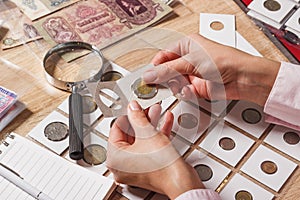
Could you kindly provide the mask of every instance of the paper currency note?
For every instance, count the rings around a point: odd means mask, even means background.
[[[21,103],[23,102],[17,101],[16,102],[7,112],[6,112],[4,116],[0,117],[0,131],[2,131],[13,119],[17,116],[26,108],[25,104]]]
[[[77,3],[52,15],[39,20],[39,21],[34,24],[40,34],[52,45],[73,40],[84,41],[95,45],[99,48],[103,48],[148,26],[160,20],[173,10],[159,0],[90,0]]]
[[[2,37],[2,42],[1,47],[2,49],[6,49],[14,47],[34,40],[40,39],[42,38],[32,24],[31,20],[29,19],[23,14],[20,11],[17,7],[5,7],[8,9],[3,9],[3,6],[2,9],[0,12],[0,21],[2,20],[3,22],[1,26],[8,31]],[[0,1],[0,4],[2,7],[1,3]]]
[[[58,10],[65,7],[77,2],[81,0],[10,0],[13,2],[32,20],[35,20],[49,14]]]
[[[13,106],[17,99],[17,95],[16,93],[5,88],[0,86],[0,118]]]

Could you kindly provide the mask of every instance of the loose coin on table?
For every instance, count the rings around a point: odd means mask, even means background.
[[[257,110],[253,108],[247,108],[249,109],[245,109],[242,113],[242,117],[245,122],[252,124],[256,124],[260,121],[262,117],[260,112]]]
[[[104,163],[106,159],[106,150],[103,146],[96,144],[91,144],[84,148],[84,154],[83,158],[85,162],[91,165],[98,165]]]
[[[268,160],[263,162],[262,161],[260,168],[261,166],[262,171],[266,173],[267,174],[273,174],[277,172],[277,165],[273,162]]]
[[[157,94],[158,90],[156,85],[154,84],[147,84],[140,78],[133,83],[131,87],[134,93],[138,98],[143,99],[150,99],[154,97]]]
[[[88,96],[82,96],[82,102],[83,114],[88,114],[93,112],[97,109],[97,105],[93,98],[94,97]]]
[[[69,132],[68,126],[65,124],[61,122],[52,122],[45,127],[44,132],[45,137],[52,141],[61,141],[67,137]]]
[[[253,198],[251,194],[252,193],[248,193],[250,192],[243,190],[238,191],[235,195],[235,200],[252,200]]]
[[[185,113],[181,114],[178,118],[178,124],[182,127],[187,129],[191,129],[197,126],[198,122],[198,121],[197,117],[192,114],[188,113]]]
[[[292,145],[298,144],[300,140],[300,138],[298,134],[294,132],[286,132],[283,136],[284,141],[289,144]]]
[[[213,175],[213,173],[212,169],[208,166],[204,164],[198,164],[200,165],[196,165],[194,168],[197,172],[199,176],[202,181],[207,181],[211,179]]]
[[[220,139],[219,142],[219,146],[223,149],[228,151],[233,149],[235,148],[235,144],[234,140],[228,137],[224,137]]]

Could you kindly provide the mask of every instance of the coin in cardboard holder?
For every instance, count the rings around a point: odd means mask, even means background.
[[[143,78],[139,78],[135,81],[134,81],[131,87],[131,88],[136,96],[141,99],[150,99],[154,97],[157,94],[158,90],[156,85],[153,85],[147,84],[141,79]]]
[[[102,146],[98,144],[91,144],[84,148],[84,153],[83,160],[87,163],[91,165],[99,165],[105,162],[106,160],[106,153],[107,153],[106,149]]]
[[[185,113],[181,114],[178,118],[178,124],[182,127],[187,129],[191,129],[196,127],[198,125],[198,121],[197,117],[190,113]]]
[[[211,179],[213,175],[213,173],[212,169],[208,166],[204,164],[199,164],[195,166],[194,167],[194,168],[197,172],[200,178],[203,182],[207,181]]]
[[[245,190],[242,190],[238,191],[235,195],[235,200],[252,200],[253,198],[250,192],[249,192]]]
[[[291,145],[295,145],[299,143],[300,139],[300,137],[297,133],[290,131],[285,133],[284,132],[283,138],[285,142]]]
[[[260,166],[262,171],[266,173],[267,174],[274,174],[276,173],[278,168],[276,164],[272,161],[268,160],[264,161],[263,161]]]
[[[281,9],[281,6],[279,2],[275,0],[266,0],[263,4],[264,7],[270,11],[277,11]]]
[[[123,78],[123,76],[120,72],[114,71],[107,71],[109,72],[105,72],[101,77],[101,81],[103,82],[110,81],[116,81],[122,78]]]
[[[65,124],[61,122],[51,122],[45,127],[44,132],[45,137],[50,140],[55,142],[56,141],[61,141],[68,137],[69,131],[68,126]]]
[[[219,142],[219,146],[223,149],[227,151],[229,151],[235,148],[235,144],[234,140],[228,137],[224,137],[220,139]]]
[[[262,117],[261,113],[257,110],[253,108],[249,108],[245,109],[242,113],[242,119],[246,122],[250,124],[257,124],[262,118]]]

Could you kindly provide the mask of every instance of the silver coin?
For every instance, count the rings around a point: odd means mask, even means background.
[[[247,108],[249,109],[245,109],[242,113],[242,117],[245,122],[252,124],[256,124],[260,121],[262,117],[261,113],[257,110],[253,108]]]
[[[289,144],[292,145],[298,144],[300,140],[300,137],[297,133],[293,132],[286,132],[283,136],[284,141]]]
[[[224,137],[220,139],[219,142],[219,146],[223,149],[228,151],[233,149],[235,148],[235,144],[234,140],[228,137]]]
[[[198,125],[198,121],[197,117],[192,114],[188,113],[185,113],[181,114],[178,118],[178,124],[182,127],[187,129],[191,129],[196,127]]]
[[[235,200],[252,200],[253,198],[250,192],[243,190],[238,191],[235,195]]]
[[[105,73],[101,76],[101,81],[105,82],[108,81],[116,81],[122,78],[123,76],[120,72],[114,71],[109,71]]]
[[[104,163],[106,159],[106,155],[107,151],[106,150],[103,146],[96,144],[91,144],[84,148],[84,153],[83,160],[87,163],[91,165],[98,165]]]
[[[277,11],[281,9],[281,6],[279,2],[275,0],[266,0],[263,4],[265,8],[269,10],[270,11]]]
[[[52,141],[61,141],[65,139],[68,136],[69,130],[67,125],[61,122],[52,122],[45,127],[44,132],[45,137]]]
[[[210,180],[212,178],[213,174],[213,173],[212,169],[208,166],[204,164],[198,164],[200,165],[196,165],[194,168],[197,172],[199,177],[203,182],[206,181]]]
[[[93,98],[94,97],[88,96],[82,96],[82,102],[83,114],[88,114],[93,112],[96,111],[97,107],[97,105]]]
[[[133,83],[131,87],[134,93],[138,98],[145,99],[150,99],[154,97],[157,93],[158,92],[157,85],[153,84],[147,84],[140,78]]]

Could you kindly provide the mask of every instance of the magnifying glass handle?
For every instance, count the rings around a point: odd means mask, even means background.
[[[83,120],[82,101],[82,97],[80,94],[76,93],[72,93],[69,98],[69,155],[71,159],[75,160],[79,160],[83,158]]]

